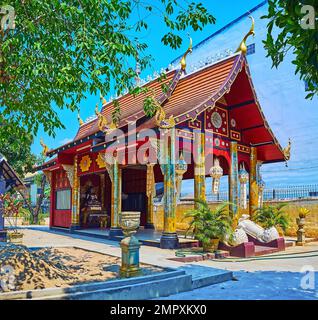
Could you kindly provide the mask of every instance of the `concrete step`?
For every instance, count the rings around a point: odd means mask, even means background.
[[[192,279],[192,288],[195,289],[202,287],[207,286],[232,280],[233,278],[233,272],[225,270],[209,267],[194,265],[186,265],[179,268],[178,269],[178,270],[182,270],[186,272],[186,274],[191,275]]]
[[[277,248],[263,246],[255,245],[255,256],[259,256],[264,255],[275,253],[281,251]]]

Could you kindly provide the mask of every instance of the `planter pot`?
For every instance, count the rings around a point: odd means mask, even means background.
[[[136,233],[136,232],[140,225],[140,217],[141,213],[139,212],[135,212],[125,211],[121,213],[121,227],[125,236],[128,237],[129,237]]]
[[[8,232],[8,238],[9,242],[16,244],[22,244],[23,242],[23,233],[17,232]]]
[[[218,239],[211,239],[209,244],[203,244],[203,250],[207,252],[213,252],[217,250],[218,250],[218,248],[220,240]]]

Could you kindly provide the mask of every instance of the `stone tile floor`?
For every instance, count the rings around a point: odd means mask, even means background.
[[[195,263],[190,263],[196,265],[234,271],[234,275],[238,281],[231,281],[202,288],[168,297],[168,299],[264,299],[318,299],[318,242],[312,242],[303,247],[294,247],[288,248],[283,254],[289,255],[278,259],[275,254],[267,256],[276,259],[248,260],[241,260],[234,262],[225,260],[217,261],[203,261]],[[49,232],[47,228],[42,227],[36,230],[24,229],[24,244],[28,246],[35,247],[53,246],[56,247],[75,246],[90,250],[113,255],[119,257],[121,254],[118,242],[64,233]],[[163,267],[169,267],[178,268],[186,264],[169,260],[166,259],[174,256],[174,250],[164,250],[152,247],[142,246],[140,252],[141,262],[153,264]],[[303,268],[315,270],[311,275],[313,280],[308,280],[304,275],[308,277],[308,273],[303,273]],[[314,284],[312,289],[301,288],[301,282],[306,283],[306,279],[308,283]]]

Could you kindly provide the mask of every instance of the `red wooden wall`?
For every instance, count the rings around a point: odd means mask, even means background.
[[[70,228],[71,224],[71,209],[69,210],[57,210],[56,207],[56,191],[59,190],[71,189],[65,170],[61,169],[52,172],[52,183],[53,189],[51,195],[51,199],[52,203],[51,208],[51,215],[50,220],[51,220],[50,224],[51,226],[60,227]]]

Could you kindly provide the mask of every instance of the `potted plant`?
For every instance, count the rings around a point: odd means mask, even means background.
[[[264,229],[269,230],[275,228],[283,235],[285,231],[286,231],[290,224],[290,220],[284,209],[288,205],[285,203],[281,203],[283,204],[273,205],[265,205],[261,208],[257,208],[253,217],[254,222],[259,223]]]
[[[184,218],[190,218],[192,219],[187,230],[186,235],[191,231],[195,239],[199,240],[202,244],[204,251],[216,251],[218,248],[219,242],[224,240],[228,235],[232,233],[231,220],[228,209],[228,203],[224,203],[220,205],[214,209],[210,209],[207,202],[202,200],[195,200],[199,207],[189,211],[185,214]]]
[[[20,209],[22,208],[22,201],[21,201],[12,195],[11,196],[9,193],[0,195],[0,201],[2,201],[3,205],[3,216],[6,220],[10,227],[7,234],[8,238],[9,241],[13,243],[17,243],[21,244],[23,239],[23,233],[18,231],[17,225],[17,221]]]

